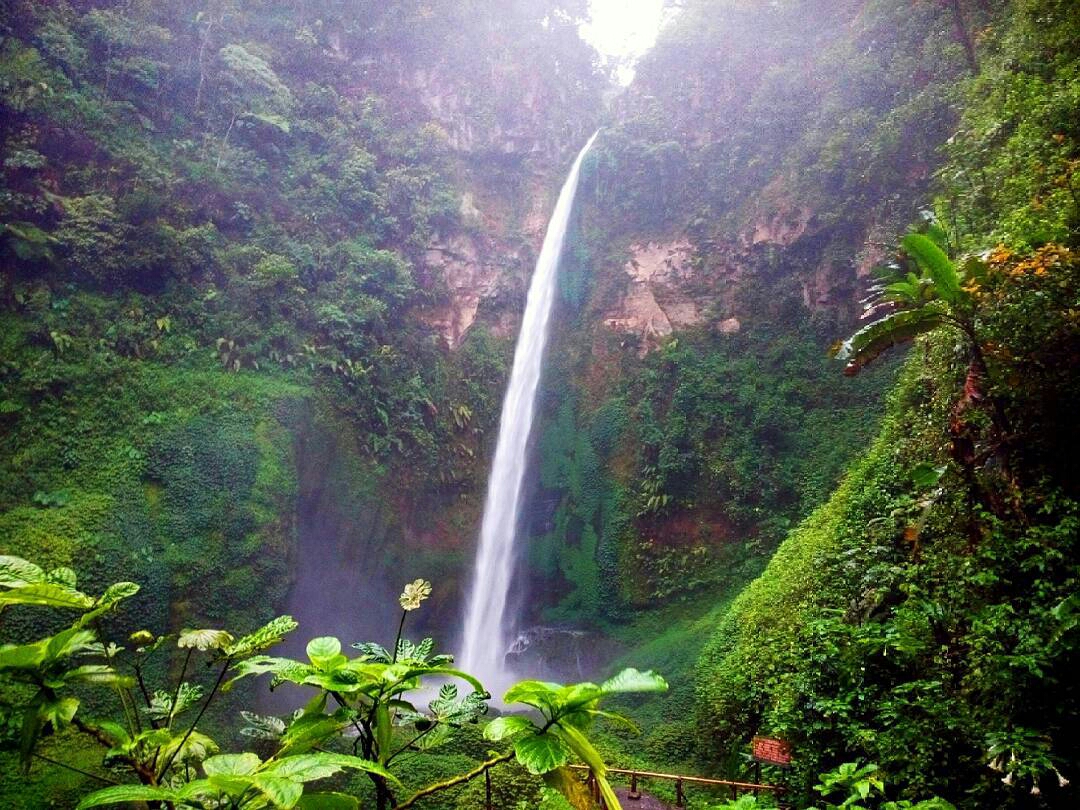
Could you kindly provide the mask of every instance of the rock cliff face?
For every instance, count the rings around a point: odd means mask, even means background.
[[[700,323],[702,319],[702,306],[705,302],[694,298],[690,286],[695,277],[693,266],[694,248],[687,239],[681,239],[674,242],[637,244],[630,246],[631,257],[622,268],[626,275],[626,288],[617,304],[604,315],[603,324],[610,330],[635,335],[639,340],[639,356],[643,356],[661,340],[671,334],[674,330]]]
[[[457,223],[444,223],[414,259],[414,272],[432,299],[414,313],[416,320],[438,333],[443,346],[455,351],[478,322],[497,336],[512,338],[520,315],[519,310],[555,195],[572,158],[598,124],[604,81],[593,65],[594,52],[579,38],[572,19],[550,19],[525,6],[505,6],[478,16],[469,8],[452,4],[438,10],[422,7],[405,12],[376,14],[367,31],[350,27],[327,34],[328,52],[353,78],[345,92],[358,99],[373,94],[393,100],[395,119],[433,127],[449,154],[460,202]]]
[[[819,237],[823,234],[810,207],[772,200],[780,183],[774,183],[772,189],[766,189],[745,227],[733,234],[701,240],[698,246],[686,234],[664,241],[632,242],[628,247],[629,257],[618,274],[613,266],[599,271],[616,277],[611,287],[619,292],[605,292],[595,306],[602,312],[600,319],[606,330],[635,337],[640,358],[659,346],[665,338],[681,330],[697,326],[724,334],[734,334],[756,315],[739,302],[740,283],[762,266],[764,256],[778,256],[792,288],[799,289],[807,314],[823,309],[854,310],[857,280],[866,276],[873,264],[881,260],[883,252],[871,242],[872,225],[865,225],[867,234],[853,261],[849,254],[834,258],[822,254]]]
[[[496,337],[514,339],[530,275],[546,229],[550,193],[538,177],[528,189],[528,199],[515,207],[525,213],[517,214],[508,200],[489,197],[479,203],[469,190],[462,197],[462,228],[443,236],[425,251],[423,272],[438,299],[417,313],[418,320],[439,333],[443,346],[452,351],[457,349],[478,320]]]

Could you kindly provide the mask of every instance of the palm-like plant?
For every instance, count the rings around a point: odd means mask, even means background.
[[[833,355],[847,362],[844,373],[853,376],[891,347],[942,327],[949,327],[959,334],[968,359],[968,368],[962,396],[953,408],[954,456],[969,472],[978,459],[968,438],[962,435],[966,429],[964,412],[973,408],[985,408],[993,428],[988,453],[998,455],[1004,470],[1008,469],[1009,420],[1002,401],[988,390],[989,374],[979,330],[979,290],[987,282],[988,264],[980,256],[966,256],[958,264],[948,257],[946,232],[936,221],[928,220],[922,230],[908,233],[901,241],[901,250],[896,261],[879,269],[879,282],[865,301],[864,317],[874,320],[832,348]]]
[[[985,277],[986,264],[978,257],[969,257],[958,267],[946,253],[946,234],[939,224],[929,223],[923,232],[910,232],[901,241],[901,253],[896,261],[878,268],[880,280],[865,301],[864,317],[875,319],[833,348],[833,355],[846,362],[845,375],[854,375],[888,349],[944,325],[951,325],[962,334],[973,356],[982,364],[975,326],[976,299],[972,292]]]

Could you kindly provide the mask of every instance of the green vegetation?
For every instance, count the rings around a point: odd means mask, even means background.
[[[747,743],[759,733],[787,738],[795,751],[791,770],[763,769],[796,806],[884,809],[1070,807],[1075,805],[1080,497],[1075,470],[1080,339],[1080,5],[1070,0],[685,0],[627,88],[616,96],[576,31],[584,0],[341,2],[0,0],[0,552],[1,668],[0,795],[28,808],[129,800],[194,805],[477,808],[489,787],[501,807],[590,807],[564,766],[583,760],[611,799],[605,764],[748,777]],[[523,682],[506,695],[529,709],[482,726],[483,688],[426,642],[364,643],[352,654],[324,630],[291,659],[264,650],[290,623],[275,623],[302,563],[365,570],[372,592],[334,594],[382,627],[376,589],[405,567],[436,582],[421,628],[440,631],[456,620],[525,279],[559,172],[601,118],[601,95],[610,95],[602,135],[587,157],[560,278],[556,325],[540,398],[526,568],[529,619],[589,630],[616,661],[663,671],[673,687],[664,702],[639,699],[662,682],[630,669],[597,685]],[[296,717],[253,714],[257,676],[309,690],[313,698]],[[413,706],[422,678],[454,680]],[[430,595],[421,579],[403,595],[406,610]],[[641,732],[603,720],[610,708],[635,718]],[[90,779],[120,782],[88,799]],[[265,627],[252,638],[215,629]],[[769,806],[745,796],[727,807]]]
[[[799,796],[809,797],[819,772],[842,762],[872,761],[891,789],[864,782],[863,803],[874,807],[936,793],[960,807],[1069,806],[1077,752],[1069,729],[1077,710],[1077,692],[1069,672],[1076,656],[1077,481],[1067,462],[1077,451],[1075,424],[1060,407],[1077,396],[1077,205],[1066,174],[1047,177],[1075,158],[1080,132],[1052,112],[1066,107],[1080,53],[1064,31],[1076,31],[1076,9],[1066,4],[1026,2],[1009,9],[980,62],[983,73],[961,88],[971,96],[960,122],[963,141],[992,128],[1000,134],[974,155],[950,142],[937,205],[947,227],[903,238],[901,259],[912,272],[889,275],[873,301],[878,318],[840,347],[854,372],[897,341],[930,331],[906,365],[883,428],[869,453],[854,465],[832,498],[788,537],[761,577],[743,592],[717,627],[698,664],[699,728],[715,756],[731,756],[753,733],[775,733],[795,744],[795,767],[783,777]],[[1005,164],[1018,171],[1005,188],[968,182],[972,172],[995,174]],[[980,93],[994,75],[1003,80],[992,107]],[[943,248],[968,252],[950,260]]]
[[[895,372],[893,363],[875,369],[858,388],[845,387],[825,355],[828,337],[845,321],[826,314],[807,319],[781,281],[747,282],[742,295],[759,320],[734,335],[690,329],[641,359],[630,355],[605,360],[611,380],[600,400],[574,382],[586,378],[599,361],[573,347],[582,339],[577,331],[559,339],[545,393],[539,456],[545,531],[536,530],[542,515],[535,513],[530,550],[532,568],[563,595],[552,618],[630,619],[634,611],[698,591],[731,588],[759,570],[760,562],[789,528],[829,494],[852,456],[873,436],[875,400]]]
[[[409,808],[426,797],[466,782],[511,759],[567,796],[578,807],[588,806],[584,788],[566,766],[572,754],[584,761],[612,809],[620,805],[605,777],[606,764],[585,735],[594,717],[622,719],[597,707],[602,699],[615,693],[664,691],[668,686],[657,674],[627,669],[600,685],[582,683],[566,686],[536,681],[518,682],[503,697],[507,704],[521,703],[541,712],[542,726],[521,715],[501,716],[484,727],[484,737],[494,742],[514,737],[513,748],[456,777],[432,784],[398,802],[393,793],[404,785],[388,768],[401,754],[435,748],[454,730],[485,715],[487,694],[475,678],[450,666],[453,657],[435,653],[430,637],[415,645],[401,636],[407,615],[431,595],[431,583],[419,579],[407,585],[399,599],[402,615],[392,653],[376,643],[357,643],[361,655],[348,659],[336,637],[318,637],[308,642],[305,662],[263,655],[297,626],[291,616],[278,617],[253,633],[239,638],[222,629],[188,629],[179,634],[175,645],[186,653],[174,687],[153,690],[146,678],[147,662],[170,645],[171,638],[138,629],[126,641],[136,646],[130,655],[101,629],[101,620],[140,589],[134,582],[114,583],[96,599],[76,589],[76,574],[71,568],[44,569],[19,557],[1,556],[0,565],[0,611],[13,606],[46,607],[80,614],[69,628],[26,644],[0,646],[0,681],[7,700],[4,721],[18,721],[21,761],[26,770],[35,756],[60,767],[72,767],[36,753],[41,735],[74,729],[106,749],[102,764],[139,780],[125,783],[100,773],[80,773],[111,784],[80,799],[78,810],[140,801],[203,810],[225,806],[250,808],[359,807],[357,799],[346,793],[307,792],[307,785],[352,770],[369,775],[379,808]],[[226,754],[198,726],[215,696],[245,677],[273,673],[273,683],[290,682],[315,689],[315,696],[287,721],[245,713],[244,736],[274,742],[274,754],[264,758],[253,752]],[[86,720],[77,691],[80,686],[107,687],[118,698],[121,720]],[[406,698],[431,676],[464,680],[474,690],[460,700],[455,684],[445,683],[423,713]],[[209,693],[185,678],[194,653],[208,654],[217,674]],[[198,708],[191,723],[179,717]],[[356,731],[350,745],[345,731]],[[352,752],[329,750],[336,745]]]

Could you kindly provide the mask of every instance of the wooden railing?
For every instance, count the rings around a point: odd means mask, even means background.
[[[630,789],[627,798],[632,800],[640,799],[639,780],[648,779],[675,781],[676,797],[675,807],[684,808],[686,804],[684,788],[687,784],[726,788],[730,789],[732,798],[736,798],[740,792],[768,792],[778,795],[783,792],[783,788],[777,785],[764,784],[648,771],[607,768],[608,775],[612,775],[629,777]],[[570,765],[572,769],[588,773],[586,782],[599,806],[604,807],[599,788],[588,767],[583,765]]]

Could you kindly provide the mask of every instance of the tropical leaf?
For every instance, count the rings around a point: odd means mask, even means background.
[[[44,661],[47,639],[36,642],[22,645],[5,645],[0,648],[0,671],[8,669],[35,669]]]
[[[633,668],[626,668],[600,685],[600,691],[602,695],[632,692],[661,692],[668,690],[668,685],[665,679],[659,675],[651,671],[642,672]]]
[[[947,303],[955,303],[961,294],[958,274],[955,267],[944,251],[928,236],[918,233],[908,233],[901,242],[903,248],[927,274],[933,280],[938,296]]]
[[[238,662],[231,668],[237,674],[224,685],[223,690],[228,691],[236,681],[249,676],[273,673],[275,676],[271,684],[271,688],[286,681],[302,685],[308,677],[317,672],[312,666],[290,659],[258,655]]]
[[[313,665],[324,670],[329,669],[339,657],[343,664],[344,658],[341,654],[341,643],[336,637],[318,637],[309,641],[306,648],[306,652]]]
[[[531,773],[535,775],[541,775],[567,764],[570,758],[571,750],[560,738],[548,732],[541,734],[534,734],[526,735],[517,740],[514,747],[517,761]]]
[[[87,683],[124,688],[132,687],[136,683],[133,677],[121,674],[111,667],[106,665],[83,665],[64,672],[63,680],[68,683]]]
[[[558,702],[559,691],[563,688],[561,684],[531,680],[523,680],[512,686],[504,695],[503,701],[508,704],[513,703],[523,703],[543,711],[553,709]]]
[[[297,622],[290,616],[281,616],[274,619],[253,633],[243,637],[234,643],[225,648],[225,652],[229,657],[234,659],[243,658],[263,651],[281,642],[286,634],[297,628]]]
[[[38,584],[45,581],[45,573],[40,567],[22,558],[0,554],[0,587],[17,588],[32,584]]]
[[[54,661],[74,655],[91,649],[96,639],[95,634],[91,631],[77,627],[73,627],[45,639],[45,662]]]
[[[376,749],[379,754],[380,762],[384,764],[389,760],[389,756],[392,746],[392,738],[393,730],[389,707],[385,701],[380,701],[374,706],[375,722],[375,737]]]
[[[848,361],[845,372],[849,376],[856,373],[891,347],[910,340],[941,325],[944,321],[944,317],[940,309],[926,307],[921,309],[897,311],[867,325],[839,345],[834,353],[837,358]]]
[[[149,802],[155,801],[176,802],[180,798],[175,791],[166,788],[144,785],[118,785],[99,790],[83,798],[77,806],[77,810],[86,810],[97,807],[134,802]]]
[[[255,773],[263,761],[254,753],[246,752],[237,754],[226,754],[214,756],[207,759],[202,763],[205,773],[209,776],[223,775],[228,776],[247,776]]]
[[[68,567],[59,567],[49,571],[46,575],[47,581],[57,584],[63,585],[74,589],[77,585],[77,575],[75,571]]]
[[[273,740],[279,740],[285,732],[286,726],[285,722],[279,718],[274,716],[259,715],[248,711],[240,711],[241,716],[249,724],[240,730],[240,734],[246,736],[258,739]]]
[[[527,730],[535,730],[535,726],[532,721],[524,717],[511,715],[496,718],[486,725],[483,732],[484,738],[493,741],[499,741]]]
[[[95,602],[92,598],[83,593],[65,585],[45,582],[24,585],[5,592],[0,593],[0,608],[13,604],[26,604],[67,609],[84,610],[93,607]]]
[[[98,600],[98,604],[113,604],[124,599],[132,597],[139,592],[140,586],[133,582],[125,582],[112,583],[106,590]]]
[[[315,714],[305,714],[293,721],[282,736],[280,754],[299,754],[310,750],[339,735],[349,722],[349,710],[342,709],[331,715]]]
[[[201,762],[218,753],[219,747],[213,739],[197,731],[191,732],[185,740],[182,736],[171,736],[169,731],[165,729],[160,729],[166,735],[170,735],[168,741],[161,745],[157,759],[162,763],[174,760],[178,763],[196,763]]]
[[[607,768],[601,756],[580,730],[570,726],[560,724],[552,729],[568,746],[590,769],[598,785],[604,804],[609,808],[621,808],[618,799],[606,777]]]
[[[43,722],[51,724],[58,731],[68,725],[74,717],[80,704],[79,700],[73,696],[48,700],[43,700],[38,707],[38,714]]]
[[[454,726],[459,726],[465,723],[475,722],[488,712],[487,694],[474,691],[462,698],[456,699],[458,690],[454,684],[446,684],[441,688],[439,697],[429,703],[429,709],[435,719],[439,722]]]
[[[392,657],[390,652],[384,647],[374,642],[353,643],[352,647],[360,651],[363,656],[375,662],[384,663],[388,664],[392,662]]]
[[[143,713],[153,719],[164,719],[177,716],[199,700],[203,693],[203,688],[185,681],[178,686],[175,693],[162,690],[155,690],[150,706],[143,708]]]
[[[356,756],[326,752],[317,752],[291,756],[268,762],[260,772],[301,782],[307,782],[329,777],[343,770],[354,770],[378,775],[395,784],[401,784],[395,776],[377,763]]]
[[[470,684],[476,692],[486,695],[488,694],[479,680],[468,673],[450,667],[425,665],[421,666],[414,666],[398,664],[386,668],[384,677],[384,681],[391,685],[397,685],[415,678],[425,676],[445,676],[458,678]]]
[[[251,778],[251,784],[268,799],[273,807],[287,810],[294,807],[300,799],[303,793],[303,784],[289,779],[272,776],[260,773]]]
[[[575,810],[595,810],[596,806],[588,789],[582,781],[573,771],[566,767],[561,767],[543,774],[542,778],[547,785],[561,793]]]

